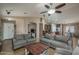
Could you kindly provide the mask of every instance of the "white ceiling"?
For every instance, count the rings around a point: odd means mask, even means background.
[[[5,16],[27,16],[38,17],[42,16],[40,14],[40,12],[47,10],[44,6],[46,3],[42,4],[44,3],[0,3],[0,15]],[[79,16],[79,4],[75,3],[69,3],[71,4],[67,3],[65,3],[67,4],[63,7],[57,10],[61,10],[63,12],[60,14],[56,14],[58,13],[51,15],[54,17],[49,17],[53,19],[53,20],[58,19],[60,20],[58,21],[62,20],[62,22],[65,18],[66,20],[70,18],[71,20],[72,17],[77,18],[75,17],[79,17],[78,14]],[[10,15],[7,15],[6,10],[12,10]],[[53,3],[53,6],[52,7],[54,8],[58,5],[60,4],[58,3]],[[25,11],[26,14],[24,14]],[[52,21],[51,19],[50,23]]]

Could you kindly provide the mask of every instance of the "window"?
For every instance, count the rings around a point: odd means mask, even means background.
[[[70,26],[70,32],[73,33],[75,32],[75,30],[74,26]]]
[[[60,28],[60,24],[52,24],[52,32],[60,32],[62,30]]]
[[[73,26],[66,26],[66,32],[71,31],[69,32],[74,33],[75,31],[75,27]]]
[[[64,32],[68,32],[69,28],[69,26],[66,26],[66,31]]]
[[[56,25],[54,24],[52,24],[52,32],[56,32]]]

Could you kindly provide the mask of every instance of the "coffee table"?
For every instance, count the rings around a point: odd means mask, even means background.
[[[30,44],[24,47],[27,49],[28,52],[29,50],[29,54],[32,55],[39,55],[43,53],[43,52],[49,48],[48,46],[39,42],[39,43]]]

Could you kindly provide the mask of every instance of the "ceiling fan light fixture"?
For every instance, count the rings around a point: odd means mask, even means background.
[[[55,13],[55,9],[52,9],[48,11],[48,14],[52,14]]]

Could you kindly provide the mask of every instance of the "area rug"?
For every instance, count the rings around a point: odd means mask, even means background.
[[[32,44],[26,46],[26,48],[30,53],[34,55],[38,55],[42,54],[45,50],[49,48],[48,46],[39,42],[40,43],[36,43]]]

